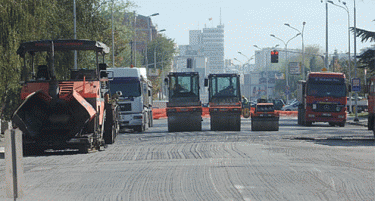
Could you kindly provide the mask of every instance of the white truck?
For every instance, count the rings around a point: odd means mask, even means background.
[[[151,81],[147,79],[146,70],[145,68],[127,67],[120,67],[118,68],[108,68],[109,72],[113,71],[113,79],[110,83],[110,90],[111,94],[115,94],[118,98],[119,112],[119,120],[120,130],[123,130],[125,128],[133,129],[134,131],[141,132],[145,131],[149,127],[153,127],[152,106],[153,102],[152,95],[152,86]]]

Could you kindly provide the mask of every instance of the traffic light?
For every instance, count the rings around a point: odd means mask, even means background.
[[[192,58],[188,58],[187,61],[187,68],[192,68],[192,60],[193,62]]]
[[[277,50],[273,50],[272,52],[271,50],[271,63],[278,63],[279,57],[279,52]]]

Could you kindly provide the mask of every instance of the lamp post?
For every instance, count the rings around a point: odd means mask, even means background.
[[[349,10],[346,4],[346,2],[342,2],[343,6],[335,4],[333,1],[327,1],[331,4],[344,9],[347,13],[348,19],[348,55],[349,63],[348,61],[349,73],[349,79],[351,82],[351,63],[350,46],[350,15]],[[353,111],[352,110],[352,101],[351,96],[352,96],[351,92],[349,92],[350,102],[349,112]]]
[[[244,65],[247,64],[249,65],[249,62],[253,59],[254,59],[255,54],[254,56],[253,54],[253,56],[249,58],[241,52],[239,50],[238,53],[246,58],[247,60],[244,64],[242,69],[242,73],[244,74],[243,70],[244,72]]]
[[[77,39],[76,26],[76,2],[77,1],[73,0],[73,12],[74,28],[74,39]],[[77,67],[77,50],[74,50],[74,68],[76,71]]]
[[[162,66],[160,74],[160,89],[159,100],[161,100],[163,95],[163,78],[162,80],[163,74],[163,66],[164,62],[162,58]],[[156,72],[156,63],[157,65],[156,58],[156,49],[157,45],[155,45],[154,50],[154,68]],[[166,31],[166,29],[163,29],[158,31],[159,33],[162,32]],[[159,42],[158,40],[158,44],[159,46]]]
[[[150,22],[151,18],[150,17],[156,16],[160,14],[158,13],[154,13],[154,14],[147,16],[147,33],[148,33],[146,41],[146,68],[147,72],[146,73],[148,77],[149,73],[148,60],[148,41],[149,39],[151,43],[152,39],[152,36],[150,26]]]
[[[273,34],[270,34],[270,36],[275,38],[283,42],[285,46],[286,60],[287,61],[286,64],[286,87],[289,88],[289,74],[288,70],[289,72],[288,65],[288,55],[287,46],[290,41],[300,35],[302,34],[300,33],[297,34],[293,37],[291,38],[286,42],[283,40],[277,37]],[[289,102],[289,94],[287,94],[286,97],[287,98],[287,102]]]
[[[266,54],[266,61],[265,59],[266,67],[266,97],[268,101],[268,76],[269,78],[268,73],[268,63],[267,61],[269,60],[267,55],[268,55],[270,54]],[[276,45],[275,46],[270,48],[271,50],[279,46],[278,44]],[[252,45],[255,47],[261,50],[262,50],[261,48],[256,45]]]
[[[306,23],[307,22],[303,22],[302,24],[303,26],[301,31],[300,31],[297,29],[291,26],[291,25],[287,23],[283,24],[295,30],[299,33],[300,33],[302,41],[302,58],[303,56],[302,61],[302,70],[303,80],[305,80],[305,61],[304,46],[304,27]]]
[[[249,58],[241,52],[239,51],[238,53],[246,58],[247,60],[244,64],[243,62],[242,68],[242,72],[241,70],[244,80],[245,80],[245,76],[244,69],[246,63],[249,67],[249,62],[253,59],[255,55],[253,55],[253,56]],[[251,78],[250,76],[249,91],[248,89],[249,95],[249,100],[251,100]],[[242,62],[238,60],[235,57],[234,60],[236,60],[242,63]],[[245,81],[243,82],[245,83]],[[250,69],[249,70],[250,72]]]
[[[328,1],[326,0],[325,4],[326,2],[326,51],[325,55],[326,53],[325,58],[325,68],[328,69]],[[320,1],[323,3],[323,0]]]
[[[239,72],[241,72],[244,67],[244,63],[242,62],[236,58],[233,59],[241,63],[242,66],[240,70],[239,68]]]
[[[355,75],[356,79],[357,77],[357,66],[356,49],[356,39],[357,35],[356,22],[356,1],[354,0],[354,61]],[[354,121],[358,122],[359,121],[358,116],[357,110],[358,102],[358,92],[355,92],[355,116]]]

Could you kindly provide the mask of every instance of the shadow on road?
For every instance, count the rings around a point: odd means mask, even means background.
[[[372,136],[336,136],[334,137],[321,138],[307,137],[299,137],[291,138],[291,140],[300,140],[309,141],[319,145],[336,146],[375,146],[375,138]]]

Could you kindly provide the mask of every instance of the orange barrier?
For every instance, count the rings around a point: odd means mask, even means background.
[[[158,109],[154,108],[153,110],[152,108],[153,115],[153,119],[166,118],[167,118],[166,109],[167,108],[162,108]]]
[[[278,109],[277,113],[278,112],[280,117],[297,117],[298,115],[298,111],[279,111]]]
[[[167,108],[154,108],[153,111],[153,119],[167,118],[166,109]],[[277,112],[280,116],[281,117],[297,117],[298,115],[298,111],[283,111],[277,110]],[[207,107],[203,107],[202,110],[202,117],[207,118],[209,118],[209,108]],[[251,108],[250,111],[250,113],[254,113],[254,108]]]

